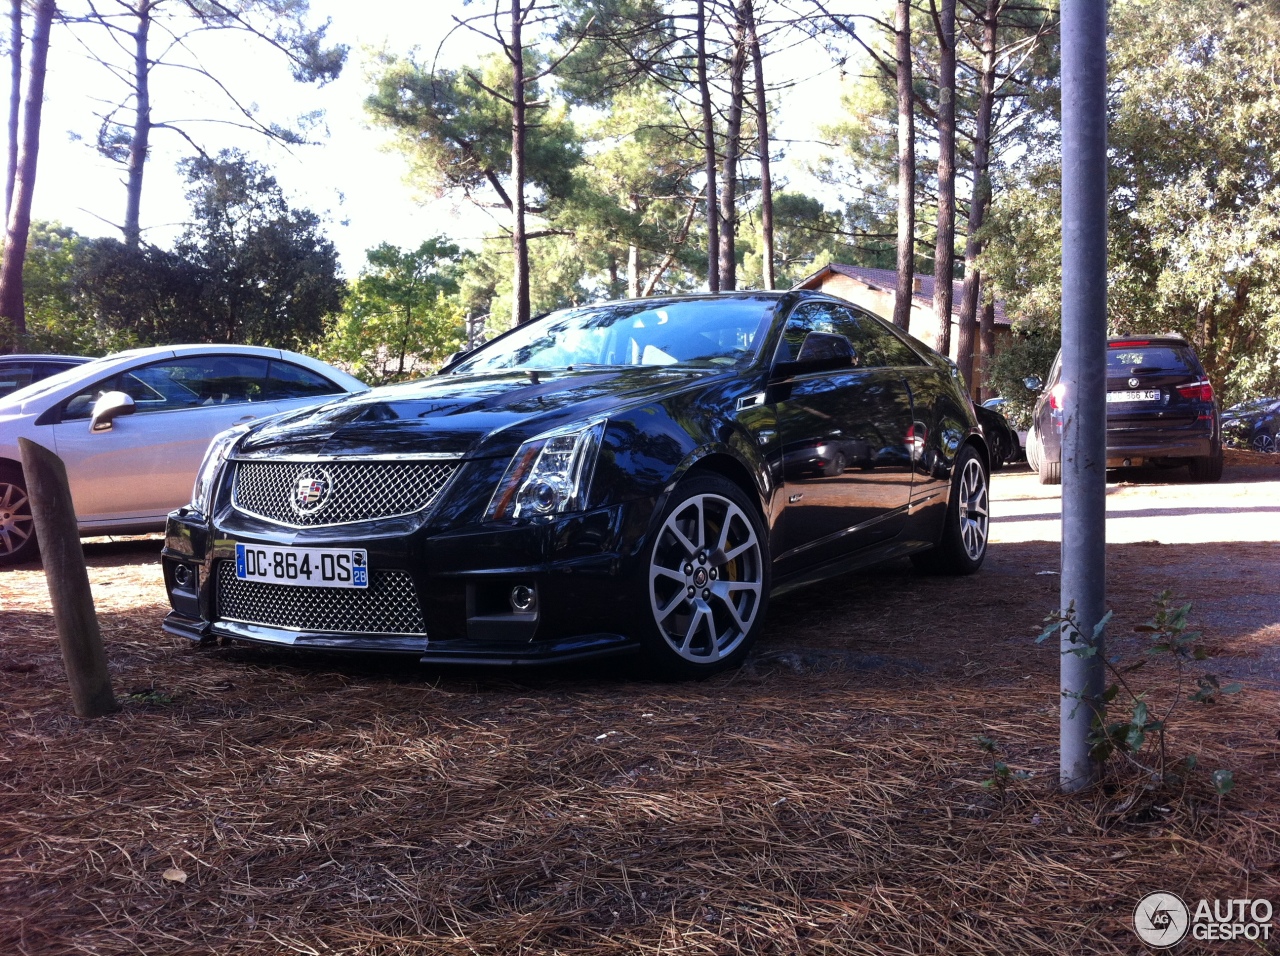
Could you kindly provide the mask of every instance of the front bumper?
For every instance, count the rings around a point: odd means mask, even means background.
[[[633,652],[640,648],[638,635],[619,628],[639,618],[631,608],[644,570],[639,554],[656,502],[643,499],[538,525],[490,524],[434,535],[426,528],[380,536],[354,534],[325,538],[315,532],[289,533],[231,515],[217,527],[201,514],[182,508],[169,517],[163,554],[164,579],[173,609],[163,623],[167,632],[200,642],[223,639],[314,650],[413,655],[428,663],[518,665],[574,661]],[[236,581],[234,558],[236,543],[367,548],[371,583],[366,592]],[[510,598],[516,587],[530,588],[535,598],[533,606],[518,611]],[[383,578],[397,582],[394,589],[379,588]]]

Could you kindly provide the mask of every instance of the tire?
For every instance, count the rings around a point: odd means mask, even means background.
[[[699,475],[680,482],[660,512],[647,547],[642,599],[643,641],[648,661],[657,676],[668,679],[698,679],[740,665],[761,631],[768,601],[771,571],[767,534],[756,507],[734,483],[716,475]]]
[[[1062,480],[1061,467],[1061,462],[1050,462],[1044,459],[1043,452],[1038,458],[1038,473],[1039,483],[1043,485],[1060,485]]]
[[[843,453],[837,451],[832,460],[824,471],[825,476],[830,477],[836,477],[842,475],[846,469],[847,465],[847,461]]]
[[[953,470],[950,495],[941,538],[934,548],[910,556],[917,569],[929,574],[967,575],[977,572],[984,562],[989,536],[989,477],[976,450],[967,444],[957,456]]]
[[[1220,446],[1216,446],[1215,453],[1206,457],[1192,459],[1189,464],[1189,473],[1192,481],[1198,483],[1209,483],[1218,482],[1221,478],[1223,473],[1224,457]]]
[[[991,471],[996,471],[1001,470],[1010,454],[1007,444],[1007,437],[1000,435],[994,437],[991,453]]]
[[[1261,430],[1253,436],[1249,447],[1254,451],[1262,453],[1271,454],[1275,452],[1275,437],[1265,430]]]
[[[1026,457],[1029,467],[1034,471],[1038,472],[1040,457],[1039,438],[1036,430],[1033,425],[1028,432],[1025,449]]]
[[[20,468],[4,466],[0,468],[0,565],[17,564],[35,559],[38,551],[30,501],[27,495],[24,476]]]

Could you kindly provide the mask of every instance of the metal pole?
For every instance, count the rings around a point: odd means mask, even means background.
[[[1107,217],[1106,0],[1063,0],[1061,11],[1062,59],[1062,365],[1066,407],[1062,440],[1062,544],[1061,613],[1073,608],[1081,637],[1087,642],[1104,614],[1105,594],[1106,339]],[[1097,779],[1098,766],[1089,757],[1088,734],[1095,712],[1100,712],[1105,681],[1104,652],[1099,634],[1097,653],[1086,658],[1068,652],[1077,636],[1064,627],[1061,639],[1060,783],[1066,792],[1082,789]]]

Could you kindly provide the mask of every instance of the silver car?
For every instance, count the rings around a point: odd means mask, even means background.
[[[163,530],[168,512],[190,501],[194,479],[209,441],[222,430],[266,416],[367,389],[361,381],[320,361],[292,352],[259,347],[224,345],[181,345],[130,350],[76,366],[0,398],[0,565],[35,558],[34,529],[17,442],[23,436],[55,451],[66,464],[80,531],[83,535],[144,533]]]

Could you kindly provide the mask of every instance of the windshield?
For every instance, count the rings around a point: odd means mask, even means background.
[[[107,359],[101,358],[83,364],[79,364],[7,394],[0,398],[0,405],[19,404],[58,388],[63,385],[74,382],[86,377],[92,377]],[[120,357],[116,355],[107,357],[111,359]]]
[[[764,296],[675,301],[663,300],[631,301],[557,312],[521,327],[476,352],[452,370],[453,375],[511,369],[546,369],[609,366],[655,366],[726,367],[750,362],[771,318],[778,299]]]

